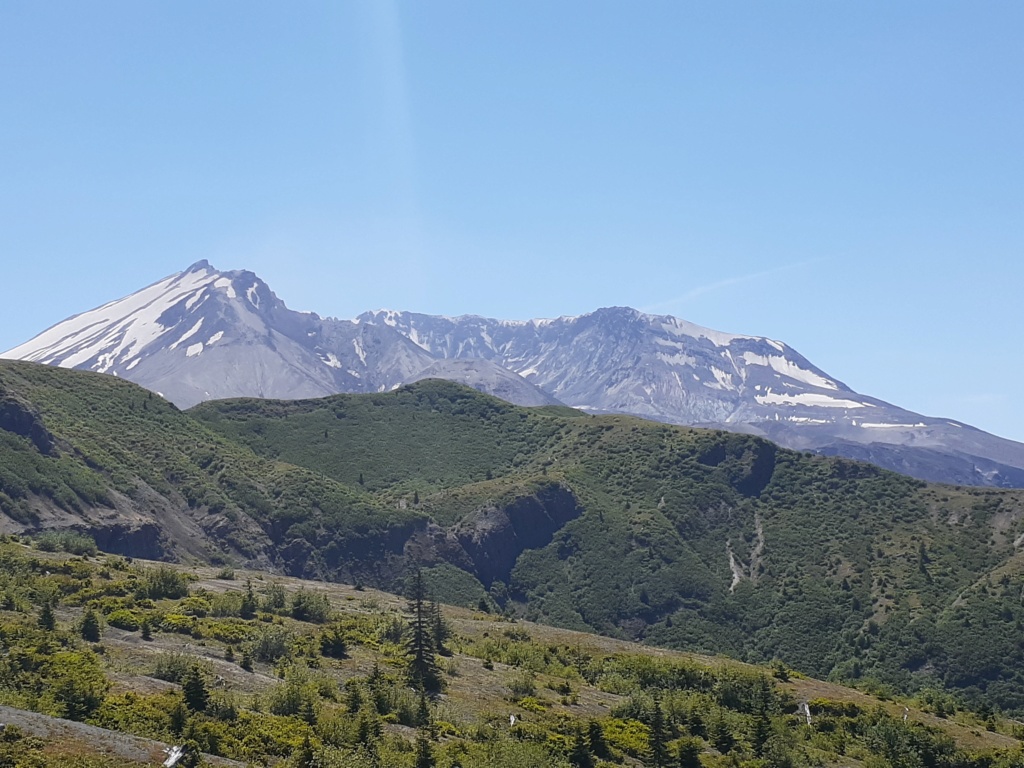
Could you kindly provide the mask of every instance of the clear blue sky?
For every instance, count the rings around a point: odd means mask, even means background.
[[[3,0],[0,14],[0,351],[66,317],[127,293],[204,257],[219,267],[255,270],[291,307],[344,317],[376,307],[515,318],[579,313],[619,304],[676,315],[716,329],[781,338],[855,389],[924,413],[955,418],[1024,441],[1021,289],[1024,279],[1024,10],[1022,2],[867,1],[541,2],[341,2],[79,2]]]

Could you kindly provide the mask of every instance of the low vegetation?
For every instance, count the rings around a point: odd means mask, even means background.
[[[187,747],[194,762],[202,751],[255,765],[422,768],[634,766],[941,766],[1000,768],[1024,760],[1010,721],[951,708],[940,718],[925,712],[926,701],[888,702],[813,681],[789,680],[785,668],[757,668],[720,659],[696,658],[433,604],[419,573],[409,574],[409,600],[381,593],[252,573],[228,581],[215,570],[184,570],[107,555],[94,559],[39,551],[11,541],[0,545],[0,645],[0,703]],[[0,737],[0,764],[107,768],[103,743],[54,745],[11,728]],[[117,628],[114,616],[135,615],[138,628]],[[799,697],[813,689],[818,695],[809,700],[810,724]],[[90,635],[89,615],[98,619],[99,637]],[[59,752],[77,748],[75,761]]]

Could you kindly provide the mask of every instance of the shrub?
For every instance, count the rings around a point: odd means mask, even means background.
[[[253,642],[251,650],[251,657],[259,661],[273,662],[287,655],[293,637],[291,633],[281,627],[275,626],[269,626],[260,630]]]
[[[188,596],[178,604],[178,609],[182,614],[200,617],[205,617],[211,610],[211,605],[210,601],[203,597],[196,595]]]
[[[297,620],[314,623],[325,623],[330,617],[331,608],[329,600],[325,594],[311,592],[300,588],[292,597],[291,616]]]
[[[160,628],[165,631],[183,634],[194,634],[198,624],[195,617],[178,614],[167,614],[163,618],[160,624]]]
[[[180,683],[195,665],[195,659],[184,653],[161,653],[157,658],[151,676],[155,678],[174,683]]]
[[[141,615],[133,610],[123,608],[113,611],[107,618],[107,623],[112,626],[128,631],[136,631],[141,628],[142,619]]]
[[[99,552],[93,537],[72,531],[48,531],[38,535],[35,540],[36,549],[47,552],[65,552],[80,556],[94,556]]]
[[[322,655],[326,657],[341,659],[346,657],[347,653],[347,646],[345,634],[343,630],[340,626],[335,626],[324,629],[320,636],[320,650]]]
[[[141,598],[149,598],[155,600],[166,598],[176,599],[184,597],[188,594],[188,584],[189,580],[187,576],[167,566],[157,566],[159,567],[144,571],[136,592],[137,596]]]

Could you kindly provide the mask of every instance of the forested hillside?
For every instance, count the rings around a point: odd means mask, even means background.
[[[443,382],[427,382],[392,393],[295,402],[228,401],[200,406],[191,412],[210,427],[264,455],[296,463],[374,493],[386,506],[411,508],[430,516],[439,529],[414,541],[416,558],[448,575],[450,562],[475,575],[480,587],[455,579],[466,602],[486,591],[495,604],[531,618],[681,648],[701,648],[761,662],[777,657],[809,673],[852,680],[872,678],[904,690],[949,686],[968,698],[1018,710],[1024,703],[1016,631],[1023,614],[1016,544],[1022,529],[1020,493],[929,485],[867,465],[786,451],[756,437],[660,425],[626,417],[596,417],[559,409],[520,409]]]
[[[812,675],[850,681],[869,689],[954,695],[972,706],[1024,711],[1020,636],[1024,579],[1017,548],[1024,527],[1020,492],[932,486],[859,463],[792,452],[751,436],[667,426],[626,417],[593,417],[563,408],[521,409],[451,383],[427,381],[389,393],[292,402],[243,400],[206,404],[186,414],[134,385],[109,377],[4,361],[0,366],[0,507],[6,532],[21,533],[56,527],[90,533],[103,548],[128,555],[265,567],[297,576],[399,588],[412,567],[420,566],[437,596],[445,601],[666,647],[722,653],[751,662],[778,661]]]

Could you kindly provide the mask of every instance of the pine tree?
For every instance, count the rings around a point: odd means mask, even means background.
[[[431,717],[428,700],[425,692],[421,690],[420,692],[416,718],[416,725],[422,729],[429,729],[431,725]]]
[[[434,642],[431,630],[430,614],[427,602],[428,597],[421,570],[417,569],[414,576],[408,605],[410,633],[407,650],[408,662],[408,676],[414,687],[430,692],[438,692],[441,687],[441,681],[436,660]]]
[[[92,608],[87,608],[83,615],[79,629],[82,638],[88,642],[99,642],[101,635],[101,628],[98,616]]]
[[[315,768],[316,764],[316,758],[308,732],[304,737],[303,741],[299,749],[295,754],[293,763],[296,768]]]
[[[680,741],[678,748],[678,764],[679,768],[701,768],[700,755],[702,751],[701,743],[697,739],[690,737]]]
[[[187,723],[189,715],[186,707],[183,701],[179,700],[172,707],[169,712],[170,721],[169,726],[172,733],[179,736],[183,731]]]
[[[599,758],[606,760],[610,760],[612,756],[604,736],[604,732],[600,722],[595,719],[589,719],[588,724],[587,739],[591,753]]]
[[[445,620],[439,604],[435,601],[431,600],[429,606],[431,629],[432,638],[436,652],[444,656],[450,655],[450,651],[445,646],[445,642],[450,638],[451,634],[450,628]]]
[[[415,743],[415,755],[414,768],[435,768],[436,764],[429,739],[425,731],[421,729],[417,735]]]
[[[251,579],[247,579],[246,584],[246,590],[243,597],[239,612],[240,618],[248,620],[254,618],[258,609],[259,605],[258,601],[254,593]]]
[[[56,626],[56,618],[53,610],[53,606],[49,600],[44,600],[40,610],[38,621],[39,627],[44,630],[51,631],[55,630]]]
[[[723,754],[729,754],[735,746],[736,740],[727,722],[720,712],[717,712],[711,719],[707,726],[708,736],[709,740],[716,749]]]
[[[656,768],[665,768],[668,764],[669,758],[667,743],[669,737],[668,730],[659,698],[655,696],[651,718],[649,740],[650,765]]]
[[[185,704],[192,712],[204,712],[209,704],[209,695],[201,672],[198,666],[192,666],[182,679],[182,690],[184,697]]]
[[[754,689],[752,699],[752,718],[750,738],[756,757],[763,757],[766,745],[772,733],[771,715],[773,706],[773,693],[771,684],[766,677],[761,676],[758,680]]]
[[[574,768],[594,768],[595,764],[586,735],[581,728],[576,728],[574,732],[572,746],[570,750],[568,758],[570,765]]]
[[[363,705],[364,699],[359,684],[354,680],[349,680],[345,684],[346,692],[345,700],[347,713],[353,715],[359,712]]]

